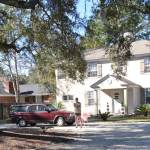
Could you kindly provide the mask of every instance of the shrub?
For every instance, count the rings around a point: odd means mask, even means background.
[[[65,107],[63,103],[64,102],[59,101],[58,103],[56,102],[52,104],[58,109],[64,109]]]
[[[100,109],[99,111],[99,115],[100,117],[103,121],[107,121],[107,119],[111,116],[110,113],[110,112],[101,113]]]
[[[150,104],[144,104],[140,106],[138,107],[137,107],[136,111],[141,113],[145,115],[143,116],[148,116],[148,114],[150,111]]]

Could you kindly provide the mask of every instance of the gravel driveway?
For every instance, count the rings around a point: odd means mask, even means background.
[[[121,150],[125,149],[128,150],[132,149],[139,150],[141,149],[148,150],[150,149],[150,123],[148,122],[130,122],[126,123],[120,122],[102,122],[98,123],[91,123],[85,124],[87,125],[82,128],[75,128],[75,126],[67,127],[55,127],[52,129],[50,129],[46,132],[50,132],[69,133],[76,134],[79,136],[73,137],[66,137],[68,138],[72,138],[75,140],[67,143],[61,142],[62,143],[47,142],[47,149],[42,149],[45,150],[51,150],[49,149],[62,150],[68,149],[73,150],[81,150],[79,149],[86,150],[92,150],[90,149],[97,150]]]

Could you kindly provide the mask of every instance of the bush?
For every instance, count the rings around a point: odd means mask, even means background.
[[[145,116],[148,116],[148,114],[150,111],[150,104],[144,104],[142,105],[138,107],[137,107],[136,111],[141,113]]]
[[[56,102],[52,104],[58,109],[64,109],[65,108],[65,104],[64,106],[63,102],[59,101],[58,103]]]
[[[111,116],[110,113],[110,112],[101,113],[100,109],[99,111],[99,115],[100,117],[103,121],[107,121],[107,119]]]

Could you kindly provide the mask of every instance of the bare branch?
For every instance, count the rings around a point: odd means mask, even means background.
[[[34,9],[37,4],[39,4],[39,0],[31,0],[27,1],[19,0],[0,0],[0,3],[11,6],[18,8],[27,9]]]

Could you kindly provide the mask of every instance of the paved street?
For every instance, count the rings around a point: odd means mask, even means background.
[[[103,122],[101,123],[91,123],[85,124],[87,125],[82,128],[75,128],[75,126],[67,127],[54,127],[53,129],[49,129],[48,132],[55,131],[55,132],[74,133],[78,134],[78,136],[76,137],[66,137],[69,138],[74,138],[74,142],[62,143],[56,143],[50,142],[50,147],[48,146],[51,149],[61,150],[65,149],[76,150],[76,149],[89,150],[93,149],[96,150],[106,149],[110,150],[115,149],[119,150],[126,149],[138,149],[138,150],[142,149],[146,149],[146,150],[150,149],[150,123],[148,122],[136,122],[132,123],[132,122],[128,123],[114,122],[116,123],[108,122]],[[10,127],[15,127],[15,125],[10,125]],[[1,128],[5,126],[0,125],[0,129]],[[8,129],[9,125],[7,125]]]

